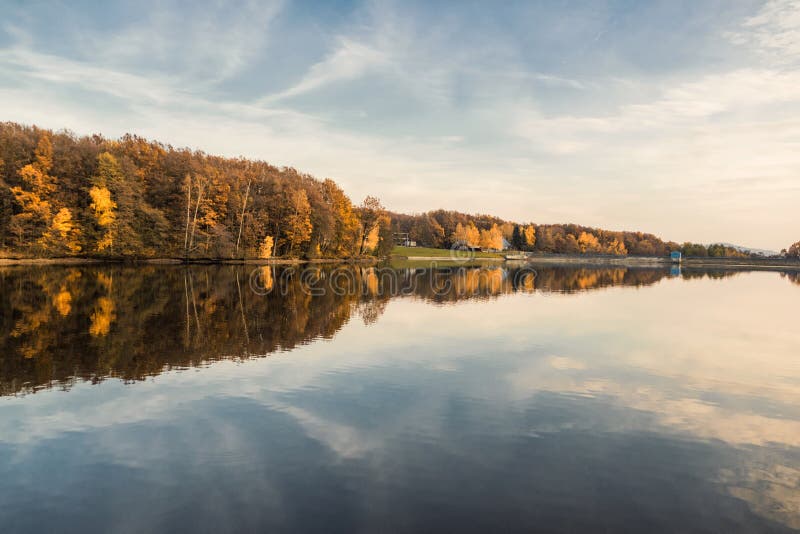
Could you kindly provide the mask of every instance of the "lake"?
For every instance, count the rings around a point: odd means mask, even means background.
[[[800,277],[792,273],[539,266],[425,268],[213,266],[113,266],[0,267],[0,527],[5,532],[213,532],[236,531],[371,532],[659,531],[780,532],[800,529]]]

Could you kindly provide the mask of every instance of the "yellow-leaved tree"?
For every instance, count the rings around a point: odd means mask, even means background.
[[[599,241],[596,236],[591,233],[587,232],[581,232],[577,240],[581,253],[585,253],[600,252],[600,245]]]
[[[481,240],[480,232],[476,226],[471,222],[466,226],[458,223],[451,237],[451,241],[455,244],[465,245],[475,247],[480,245],[480,238]]]
[[[349,256],[357,253],[360,224],[359,218],[350,200],[334,181],[327,178],[323,183],[323,192],[325,200],[329,203],[335,216],[335,228],[333,240],[330,252],[335,256]]]
[[[481,230],[480,235],[480,246],[485,249],[498,250],[502,250],[503,246],[503,235],[501,230],[496,223],[488,230]]]
[[[377,197],[367,196],[359,207],[358,212],[361,223],[361,238],[359,250],[359,255],[364,253],[371,248],[366,245],[374,231],[380,226],[382,218],[385,212],[385,209]]]
[[[529,225],[524,228],[523,232],[523,236],[524,246],[528,248],[533,248],[536,242],[536,234],[534,225]]]
[[[107,250],[113,251],[115,234],[113,226],[116,221],[116,212],[117,204],[112,200],[111,193],[108,188],[104,187],[93,186],[88,192],[92,200],[90,206],[97,224],[100,228],[102,233],[97,241],[97,251],[103,251]]]
[[[40,242],[45,250],[51,253],[63,253],[76,254],[81,251],[80,238],[80,231],[73,220],[72,215],[70,210],[66,208],[61,208],[52,219],[50,226],[41,237]]]
[[[363,251],[365,253],[369,253],[373,252],[376,248],[378,244],[379,238],[379,226],[375,226],[367,235],[365,242],[364,240]]]
[[[20,212],[12,217],[9,225],[11,232],[15,237],[17,246],[26,247],[37,245],[42,248],[44,252],[51,253],[47,248],[51,243],[42,239],[51,228],[53,207],[51,197],[56,189],[54,178],[48,174],[52,167],[52,146],[49,133],[44,132],[39,139],[35,153],[35,161],[21,168],[18,173],[23,185],[10,188],[16,202],[20,208]]]
[[[627,255],[627,250],[624,243],[616,238],[606,246],[606,253],[610,254],[619,255]]]
[[[272,256],[274,243],[273,237],[268,235],[264,238],[259,247],[259,258],[264,259],[270,258]]]
[[[293,253],[295,248],[309,241],[310,240],[313,227],[310,219],[311,213],[311,207],[306,193],[303,189],[298,189],[291,194],[289,199],[290,205],[290,213],[287,219],[285,232],[289,248],[289,254]]]

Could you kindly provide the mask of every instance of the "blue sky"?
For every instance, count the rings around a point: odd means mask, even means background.
[[[521,221],[579,223],[617,229],[646,230],[674,240],[725,241],[780,250],[800,237],[800,0],[736,1],[366,2],[45,2],[1,0],[4,14],[0,23],[0,119],[115,137],[129,132],[213,153],[262,159],[339,181],[355,202],[367,194],[378,195],[390,209],[417,213],[439,207],[492,214]]]

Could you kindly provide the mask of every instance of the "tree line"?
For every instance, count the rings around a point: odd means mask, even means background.
[[[628,231],[612,231],[573,224],[552,224],[516,223],[488,215],[472,215],[454,211],[436,210],[421,214],[411,215],[392,213],[391,218],[398,232],[409,233],[409,238],[419,245],[437,248],[446,248],[463,245],[494,249],[502,249],[503,240],[513,250],[541,253],[656,256],[668,255],[674,251],[681,251],[685,256],[702,257],[745,257],[749,255],[731,247],[719,244],[706,245],[665,241],[652,234]]]
[[[687,256],[747,256],[743,252],[721,245],[666,242],[651,233],[606,230],[571,224],[521,224],[488,215],[439,210],[413,215],[387,212],[376,197],[369,197],[356,206],[332,179],[320,180],[289,167],[278,168],[262,161],[218,157],[129,135],[113,140],[98,135],[78,137],[68,131],[57,132],[8,122],[0,124],[0,255],[131,257],[233,258],[303,257],[352,258],[367,255],[386,257],[394,245],[393,233],[404,232],[420,245],[441,248],[464,246],[498,250],[505,248],[542,253],[662,256],[679,249]],[[791,246],[786,255],[800,256],[800,243]]]
[[[4,122],[0,126],[0,251],[32,256],[197,257],[226,258],[286,256],[291,257],[356,257],[370,254],[387,255],[393,244],[389,218],[379,200],[371,196],[355,206],[339,186],[330,179],[320,180],[287,167],[279,168],[260,161],[212,156],[202,152],[178,148],[130,135],[114,141],[97,135],[83,137]]]

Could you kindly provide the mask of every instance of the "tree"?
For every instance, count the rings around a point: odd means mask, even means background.
[[[725,257],[725,247],[720,244],[711,244],[708,248],[708,255],[711,257]]]
[[[495,223],[491,228],[487,230],[485,229],[480,231],[480,246],[485,249],[494,250],[503,250],[503,236],[501,231]]]
[[[543,252],[557,252],[555,239],[556,235],[555,228],[548,226],[539,226],[536,230],[536,235],[535,248]]]
[[[523,250],[525,247],[524,237],[523,236],[522,231],[519,225],[515,225],[512,234],[511,244],[515,250]]]
[[[267,235],[262,241],[259,249],[258,257],[262,259],[266,259],[271,257],[273,252],[273,240],[272,236]]]
[[[359,255],[364,253],[368,237],[379,225],[381,216],[385,213],[385,209],[377,197],[367,196],[359,208],[358,212],[361,222],[361,244],[359,248]]]
[[[471,246],[479,246],[480,242],[480,233],[477,227],[471,221],[465,228],[466,239],[466,243]]]
[[[72,254],[76,254],[81,251],[80,240],[80,231],[74,222],[70,210],[66,208],[61,208],[52,219],[50,227],[42,236],[41,241],[45,249],[49,252],[55,254],[60,254],[65,253]]]
[[[464,227],[461,223],[457,223],[456,227],[451,236],[451,242],[455,245],[468,245],[468,240],[466,231]]]
[[[51,240],[41,240],[52,223],[52,208],[51,195],[57,190],[54,178],[48,174],[52,167],[52,146],[49,133],[45,133],[40,136],[34,155],[34,162],[24,166],[18,172],[21,181],[24,186],[11,187],[11,191],[17,204],[20,208],[20,212],[11,218],[10,227],[11,231],[16,237],[17,246],[27,246],[38,245],[46,252],[51,252],[50,248]]]
[[[619,255],[627,255],[627,250],[623,242],[615,238],[606,246],[605,252],[606,254]]]
[[[600,251],[600,245],[599,241],[596,236],[589,232],[581,232],[577,240],[581,253],[595,253]]]
[[[566,235],[563,246],[559,247],[563,252],[570,254],[576,254],[582,252],[581,246],[577,239],[572,233]]]
[[[451,237],[452,244],[459,245],[457,244],[473,247],[480,246],[481,240],[480,230],[470,221],[466,226],[458,223]]]
[[[238,256],[244,222],[249,194],[252,183],[252,178],[248,179],[243,201],[242,204],[242,210],[235,248],[235,254]]]
[[[299,246],[309,241],[313,227],[310,219],[311,209],[306,192],[303,190],[298,190],[293,192],[290,198],[291,213],[287,220],[285,231],[290,254]]]
[[[0,177],[0,248],[3,248],[8,243],[9,231],[9,227],[13,211],[14,201],[14,197],[13,195],[1,176]],[[0,160],[0,173],[2,170],[2,160]]]
[[[97,224],[102,229],[103,233],[97,241],[97,251],[103,251],[107,249],[113,252],[114,238],[114,231],[113,226],[116,221],[116,215],[115,211],[117,204],[112,200],[110,191],[105,187],[100,187],[94,186],[89,190],[89,194],[92,201],[90,206]]]
[[[329,205],[335,220],[333,233],[330,245],[326,247],[336,256],[349,256],[355,253],[360,227],[359,219],[350,200],[334,181],[327,178],[322,185],[323,200]]]
[[[416,218],[409,232],[410,239],[426,246],[437,248],[441,247],[444,243],[445,239],[445,232],[442,226],[433,218],[429,216]]]
[[[800,241],[798,241],[790,246],[786,254],[787,256],[788,257],[797,259],[800,258]]]
[[[184,246],[185,257],[195,250],[194,242],[197,226],[198,216],[205,192],[207,183],[204,177],[199,175],[193,175],[187,173],[184,182],[187,196],[186,211],[186,220]],[[196,196],[192,195],[196,189]]]
[[[9,226],[9,230],[15,237],[15,245],[21,248],[30,247],[36,244],[48,227],[51,216],[51,205],[34,192],[25,190],[20,187],[12,187],[11,191],[17,204],[20,208],[20,212],[12,216]]]
[[[89,190],[89,195],[92,201],[90,205],[97,229],[97,250],[128,256],[144,253],[143,235],[147,235],[153,227],[165,225],[144,199],[143,187],[133,165],[127,157],[118,158],[106,150],[97,156],[97,168],[91,179],[92,186]]]
[[[384,214],[379,221],[378,230],[378,241],[374,253],[376,257],[383,258],[388,257],[394,247],[394,238],[392,230],[392,223],[391,219],[388,215]]]
[[[536,242],[536,230],[534,225],[529,225],[525,227],[523,232],[524,244],[524,248],[529,249],[533,249]]]
[[[367,236],[367,238],[363,246],[363,253],[373,253],[377,249],[379,241],[380,235],[380,226],[378,225],[373,228]]]

